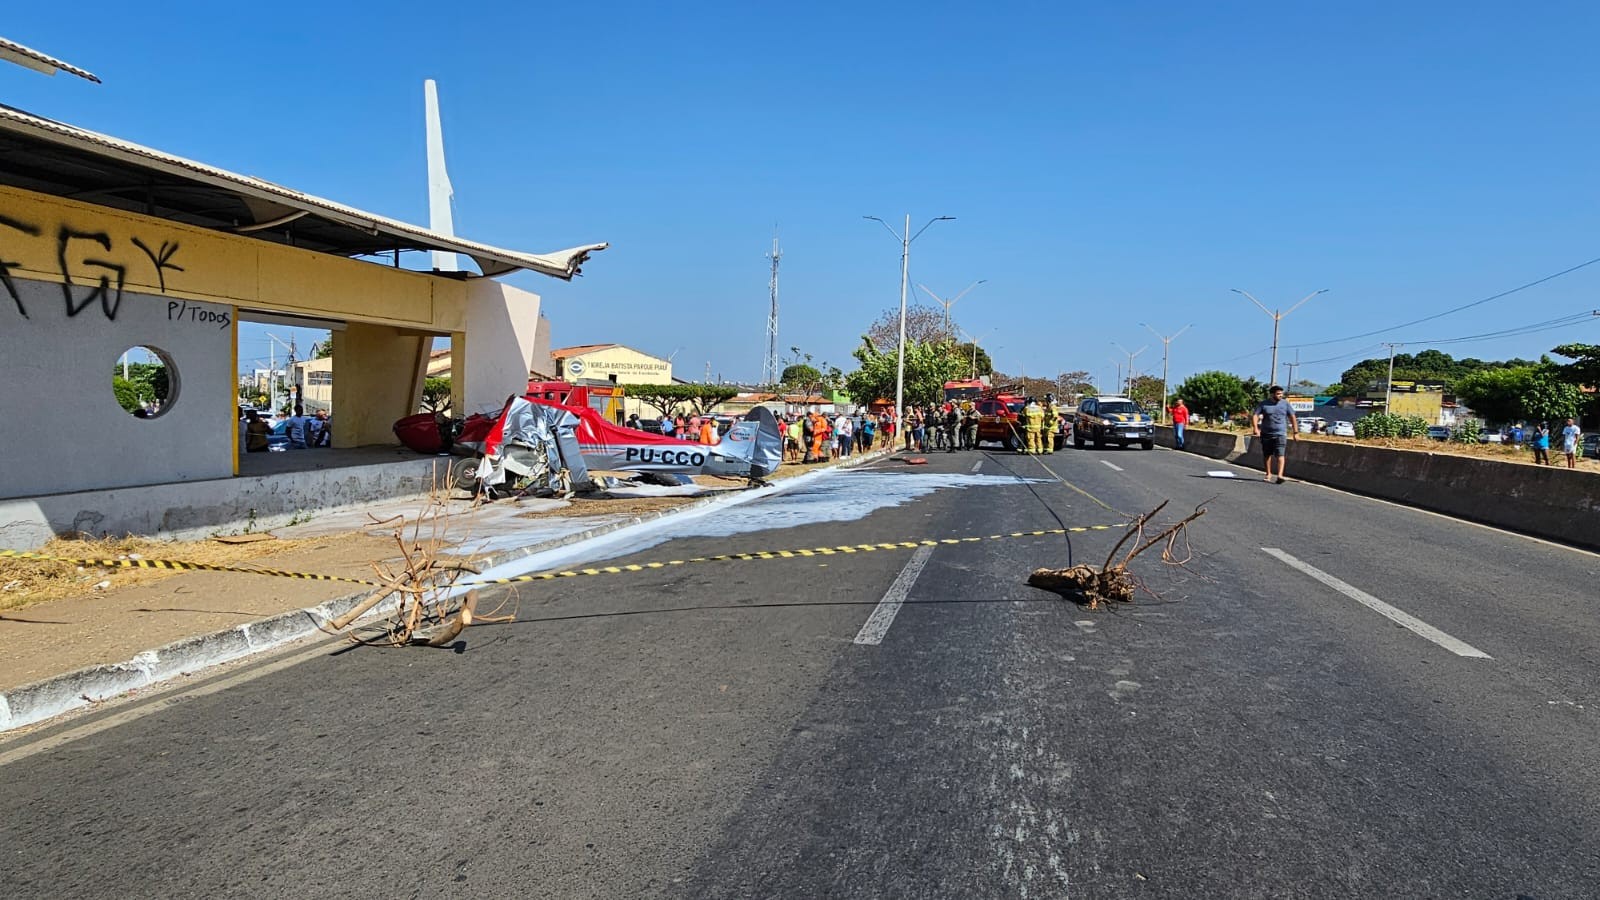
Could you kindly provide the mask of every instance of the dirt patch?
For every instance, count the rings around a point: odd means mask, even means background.
[[[0,559],[0,610],[14,610],[40,603],[165,580],[184,574],[178,571],[11,559]],[[238,545],[211,541],[167,541],[131,536],[119,538],[79,539],[56,538],[36,552],[66,558],[128,561],[145,560],[179,560],[210,565],[234,565],[249,564],[327,540],[266,540]]]

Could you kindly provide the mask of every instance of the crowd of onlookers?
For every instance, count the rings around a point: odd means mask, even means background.
[[[1530,428],[1520,421],[1504,429],[1501,434],[1502,442],[1521,449],[1525,446],[1532,450],[1534,464],[1553,465],[1549,454],[1553,439],[1557,440],[1568,468],[1575,468],[1580,449],[1581,432],[1574,418],[1568,418],[1564,426],[1556,433],[1547,422],[1537,422]]]
[[[331,447],[331,419],[327,411],[319,410],[313,415],[306,415],[301,407],[291,412],[287,410],[266,417],[253,408],[245,410],[241,422],[241,436],[243,449],[247,452],[262,452],[272,450],[322,448]]]
[[[887,412],[880,414],[859,410],[829,414],[813,408],[806,412],[777,414],[778,425],[783,436],[786,461],[807,463],[842,458],[880,446],[887,446],[895,432],[893,415]],[[708,416],[666,416],[648,421],[633,413],[623,424],[627,427],[708,445],[718,444],[733,420]]]

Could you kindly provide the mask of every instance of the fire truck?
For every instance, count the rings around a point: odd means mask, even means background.
[[[977,438],[980,445],[984,442],[996,442],[1013,451],[1022,449],[1025,424],[1020,417],[1027,400],[1020,386],[1010,385],[990,388],[982,392],[974,402],[976,411],[979,417]]]

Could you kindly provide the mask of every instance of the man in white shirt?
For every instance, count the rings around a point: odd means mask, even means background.
[[[1562,441],[1562,449],[1567,461],[1567,468],[1576,469],[1576,461],[1577,447],[1580,435],[1580,431],[1573,418],[1568,418],[1561,433]]]
[[[836,417],[834,424],[834,434],[837,451],[836,455],[840,457],[849,456],[854,439],[854,434],[852,420],[849,415],[842,413]]]

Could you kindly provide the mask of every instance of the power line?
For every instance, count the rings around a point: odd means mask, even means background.
[[[1336,339],[1287,346],[1294,348],[1301,348],[1322,346],[1381,335],[1389,332],[1434,320],[1514,294],[1577,271],[1600,262],[1600,256],[1590,260],[1508,290],[1435,314],[1397,325]]]

